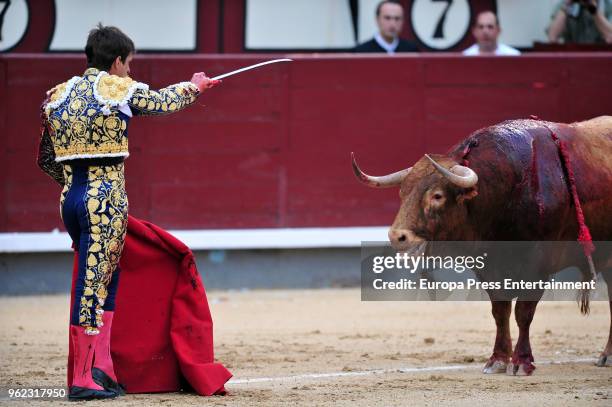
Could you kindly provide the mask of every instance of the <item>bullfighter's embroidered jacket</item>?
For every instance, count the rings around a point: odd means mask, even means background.
[[[131,78],[112,75],[94,68],[89,68],[84,73],[56,86],[47,92],[48,99],[43,105],[42,115],[51,141],[46,143],[52,145],[56,162],[79,159],[119,157],[125,158],[129,155],[128,144],[128,126],[130,118],[134,115],[160,115],[172,113],[181,110],[195,101],[199,93],[198,87],[190,82],[183,82],[169,86],[158,91],[150,90],[148,85],[135,81]]]

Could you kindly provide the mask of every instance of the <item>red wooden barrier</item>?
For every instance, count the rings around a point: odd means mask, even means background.
[[[397,190],[377,191],[360,186],[352,176],[349,153],[354,150],[363,169],[372,174],[388,173],[410,165],[426,152],[441,153],[478,128],[507,119],[527,117],[533,113],[546,120],[569,121],[581,120],[612,112],[608,74],[612,71],[612,54],[583,54],[533,54],[516,58],[470,58],[453,55],[432,55],[381,57],[339,55],[295,56],[292,64],[281,64],[233,77],[200,98],[198,105],[174,116],[159,118],[134,118],[129,132],[131,156],[126,165],[131,214],[168,228],[200,229],[205,228],[283,227],[389,225],[398,206]],[[71,55],[17,54],[0,56],[0,178],[1,184],[0,231],[46,231],[62,226],[58,211],[59,187],[39,171],[34,160],[38,138],[38,110],[45,90],[84,70],[84,58]],[[156,87],[189,79],[192,72],[203,70],[212,76],[269,58],[261,55],[184,56],[168,55],[138,55],[133,64],[133,77]]]

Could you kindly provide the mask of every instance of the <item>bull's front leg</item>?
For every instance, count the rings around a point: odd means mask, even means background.
[[[520,299],[516,301],[515,310],[515,317],[519,330],[519,335],[512,357],[512,362],[508,369],[507,373],[513,375],[531,375],[535,369],[533,362],[534,360],[530,344],[529,333],[529,328],[534,316],[538,301],[521,301]]]
[[[495,319],[497,330],[495,344],[493,349],[493,353],[489,360],[483,368],[483,373],[487,374],[502,373],[506,372],[512,349],[512,345],[510,333],[509,322],[511,311],[512,301],[491,301],[492,307],[492,314]]]

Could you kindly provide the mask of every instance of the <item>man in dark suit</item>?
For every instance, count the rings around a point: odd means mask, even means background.
[[[412,42],[400,38],[399,35],[402,30],[404,14],[402,5],[398,1],[386,0],[379,3],[376,10],[376,19],[379,30],[379,32],[375,34],[374,38],[355,47],[353,52],[372,53],[384,53],[393,54],[399,52],[418,52],[416,45]]]

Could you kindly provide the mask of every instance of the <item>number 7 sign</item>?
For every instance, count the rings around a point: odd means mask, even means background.
[[[28,27],[30,15],[29,7],[35,7],[35,1],[30,1],[29,3],[25,0],[0,0],[0,52],[6,51],[18,44],[25,34]]]
[[[469,32],[472,15],[472,9],[469,0],[413,0],[411,4],[410,15],[411,25],[414,33],[419,41],[430,49],[442,51],[451,49],[463,40]]]
[[[7,11],[12,1],[8,0],[0,0],[0,41],[2,41],[2,35],[4,23],[4,19]]]

